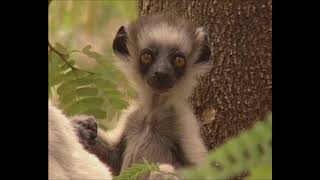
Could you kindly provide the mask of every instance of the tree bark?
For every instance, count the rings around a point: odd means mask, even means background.
[[[272,110],[272,0],[168,0],[139,0],[140,15],[142,16],[159,12],[169,12],[181,17],[188,19],[199,25],[203,26],[207,29],[213,54],[212,58],[214,65],[213,69],[206,75],[201,78],[198,86],[190,98],[190,102],[193,106],[196,114],[202,126],[202,135],[209,149],[213,149],[225,142],[229,138],[239,134],[243,130],[250,128],[255,121],[263,119],[268,111]]]

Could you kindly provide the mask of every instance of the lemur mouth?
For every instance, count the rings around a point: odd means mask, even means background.
[[[154,93],[161,94],[169,92],[169,90],[173,88],[174,84],[174,82],[172,81],[163,82],[148,80],[147,83],[150,88],[151,88]]]
[[[151,86],[152,91],[156,94],[165,94],[169,93],[169,90],[171,89],[160,89],[152,88]]]

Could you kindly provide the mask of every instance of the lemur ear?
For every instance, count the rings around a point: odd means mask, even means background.
[[[203,38],[203,41],[201,45],[201,48],[200,53],[198,59],[195,63],[195,64],[200,63],[205,63],[209,62],[211,55],[211,50],[210,48],[207,34],[205,33],[202,27],[197,29],[196,34],[201,37],[202,40]]]
[[[119,56],[123,56],[125,57],[129,56],[128,48],[127,47],[128,35],[126,31],[124,26],[121,26],[117,32],[115,37],[113,41],[113,50],[115,54]]]

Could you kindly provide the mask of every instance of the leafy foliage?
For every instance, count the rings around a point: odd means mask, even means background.
[[[115,177],[114,180],[124,180],[135,179],[152,171],[160,171],[159,166],[160,165],[152,164],[148,164],[145,160],[145,163],[143,164],[134,164],[126,170],[121,173],[120,175]]]
[[[49,48],[49,75],[48,94],[54,101],[58,100],[59,107],[68,115],[75,115],[85,113],[93,115],[98,118],[99,126],[105,129],[111,128],[118,119],[119,111],[127,106],[128,99],[136,96],[135,92],[128,85],[127,81],[123,76],[112,64],[113,58],[112,41],[114,37],[113,31],[123,23],[137,18],[138,12],[138,2],[134,0],[110,1],[88,1],[70,0],[66,1],[54,0],[48,0],[49,8],[48,21],[49,19],[49,42],[60,42],[53,45],[58,54]],[[94,50],[88,45],[89,44],[94,45]],[[104,52],[102,55],[97,52]]]
[[[251,171],[248,179],[272,179],[272,115],[270,114],[266,121],[260,122],[255,125],[255,127],[242,133],[237,137],[230,140],[223,145],[212,152],[210,152],[208,158],[211,165],[204,167],[183,169],[178,173],[185,179],[224,179],[228,179],[234,177],[247,170]],[[159,165],[153,165],[152,169],[145,161],[145,164],[135,164],[130,168],[122,172],[116,179],[124,179],[133,180],[139,175],[153,171],[159,171]]]
[[[155,172],[163,175],[168,178],[173,176],[177,176],[176,174],[172,173],[164,172],[160,170],[159,164],[149,163],[144,158],[144,164],[138,164],[136,163],[127,169],[121,172],[121,174],[115,177],[114,180],[133,180],[143,175],[145,175],[151,172]]]
[[[203,167],[193,170],[185,170],[181,173],[186,177],[192,179],[212,179],[213,176],[216,179],[225,179],[236,176],[243,172],[247,170],[251,170],[252,176],[251,178],[260,176],[262,172],[268,173],[263,177],[266,178],[271,177],[272,145],[272,118],[271,113],[268,117],[267,121],[257,123],[253,129],[243,132],[239,137],[231,139],[225,144],[219,148],[209,154],[209,161],[212,165],[207,167]],[[268,171],[264,171],[266,166],[267,168]]]
[[[70,51],[62,45],[58,43],[49,51],[49,95],[56,93],[59,98],[60,105],[67,115],[71,116],[79,114],[84,114],[91,115],[98,119],[112,118],[121,110],[128,106],[127,99],[134,96],[133,90],[128,85],[125,79],[119,71],[113,66],[111,62],[106,59],[100,54],[91,50],[91,46],[84,47],[81,51],[77,50]],[[97,67],[101,69],[95,68],[93,72],[80,69],[76,66],[75,60],[72,59],[72,53],[81,53],[93,59],[98,63]],[[122,84],[117,84],[117,82],[122,82]]]

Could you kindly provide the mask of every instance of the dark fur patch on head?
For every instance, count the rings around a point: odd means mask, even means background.
[[[144,47],[139,47],[139,45],[146,46],[174,46],[182,50],[183,49],[188,49],[183,47],[188,44],[191,48],[196,38],[196,34],[195,34],[197,27],[191,23],[181,18],[163,14],[159,14],[155,15],[149,16],[144,16],[140,18],[136,21],[132,23],[128,26],[128,33],[130,38],[130,42],[135,43],[136,46],[140,48],[146,48]],[[183,52],[187,54],[190,52]]]
[[[207,34],[204,38],[204,40],[201,48],[199,57],[197,61],[194,63],[205,63],[209,61],[211,56],[211,48],[210,50]]]
[[[115,53],[116,54],[124,56],[128,56],[129,54],[127,46],[128,38],[127,32],[125,31],[125,27],[123,26],[121,26],[116,34],[116,36],[113,42],[113,49]]]

